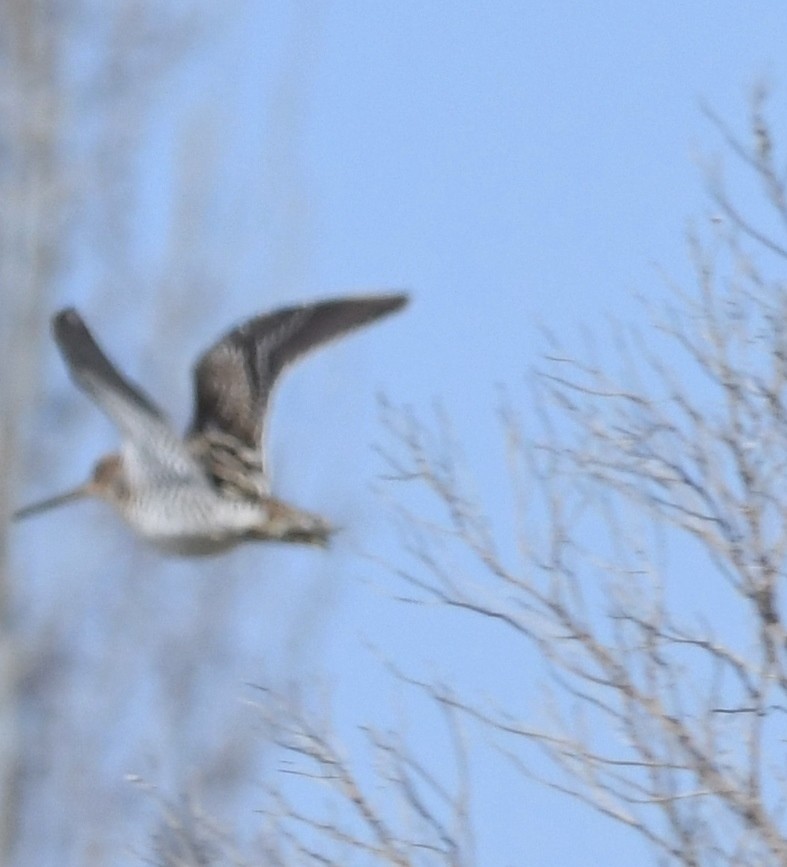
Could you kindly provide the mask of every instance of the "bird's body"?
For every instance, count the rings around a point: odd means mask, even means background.
[[[146,480],[132,489],[127,481],[126,468],[121,455],[106,455],[94,476],[93,483],[102,486],[96,495],[109,500],[126,521],[139,535],[165,552],[182,555],[202,555],[220,553],[244,541],[261,540],[299,541],[323,544],[327,542],[332,527],[320,517],[288,506],[269,495],[229,496],[207,481],[204,473],[197,472]]]
[[[120,452],[106,456],[97,463],[91,481],[70,492],[21,510],[14,517],[21,518],[83,496],[95,495],[111,503],[137,533],[164,550],[185,555],[218,553],[247,540],[272,540],[326,545],[333,529],[323,517],[289,506],[271,494],[263,452],[264,425],[272,390],[278,376],[296,359],[320,345],[403,307],[408,298],[400,294],[339,299],[283,309],[250,320],[227,334],[199,358],[195,371],[195,415],[186,437],[178,437],[157,405],[118,372],[96,343],[76,310],[63,310],[52,319],[55,338],[77,384],[103,409],[124,436]]]

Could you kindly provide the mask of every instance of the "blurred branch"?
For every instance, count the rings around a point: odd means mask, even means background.
[[[543,435],[529,436],[507,396],[499,412],[516,513],[518,559],[501,554],[512,547],[493,533],[491,520],[473,492],[444,412],[425,422],[410,409],[381,405],[390,444],[382,452],[391,478],[419,490],[419,510],[398,509],[412,568],[395,571],[425,601],[463,609],[513,630],[514,635],[537,649],[551,681],[543,700],[547,725],[527,725],[515,712],[451,692],[437,684],[413,679],[436,702],[459,710],[499,741],[499,749],[516,768],[638,832],[669,862],[687,864],[783,863],[787,858],[787,841],[782,820],[787,794],[778,759],[787,721],[787,635],[778,593],[787,551],[784,492],[787,488],[787,439],[784,404],[786,303],[783,282],[763,278],[755,258],[759,252],[786,253],[787,244],[755,227],[733,205],[718,175],[709,178],[709,192],[727,220],[712,222],[713,245],[688,237],[697,285],[692,291],[671,284],[671,299],[660,309],[648,308],[652,329],[647,338],[616,326],[614,344],[621,373],[611,373],[609,361],[585,363],[555,345],[533,380],[534,411]],[[755,91],[750,121],[754,145],[749,149],[710,112],[729,149],[758,180],[766,207],[787,228],[784,187],[765,110],[765,90]],[[693,617],[677,600],[684,581],[702,588],[710,603]],[[521,744],[533,744],[551,760],[556,776],[542,779]],[[671,551],[690,551],[691,563],[660,564],[656,539],[667,539]]]
[[[443,864],[461,867],[474,863],[472,838],[468,816],[469,790],[466,765],[466,745],[453,711],[446,706],[442,714],[453,744],[460,781],[456,793],[442,784],[397,732],[368,727],[361,729],[375,770],[371,784],[364,783],[352,760],[344,755],[326,717],[315,719],[301,710],[295,702],[266,690],[266,699],[258,706],[277,744],[294,758],[281,767],[288,780],[266,784],[270,805],[262,812],[275,824],[285,844],[282,863],[350,864],[363,855],[361,863],[392,864],[407,867],[424,864]],[[311,812],[297,806],[308,792],[308,783],[318,782],[328,793],[328,802]]]

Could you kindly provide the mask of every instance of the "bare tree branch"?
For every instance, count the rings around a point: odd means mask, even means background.
[[[414,511],[400,507],[411,566],[396,571],[424,603],[448,606],[508,627],[518,639],[536,648],[550,676],[542,706],[550,716],[546,726],[527,725],[514,710],[452,693],[434,683],[405,677],[440,703],[456,708],[496,739],[504,756],[527,776],[538,777],[521,744],[535,744],[551,759],[556,774],[545,783],[640,833],[667,862],[690,865],[786,862],[784,773],[778,758],[787,729],[787,641],[780,587],[787,565],[787,526],[783,506],[787,480],[787,427],[785,423],[785,296],[783,281],[766,278],[756,258],[768,253],[787,256],[787,243],[755,226],[732,205],[718,174],[709,178],[709,194],[726,219],[710,223],[710,242],[690,234],[689,249],[697,283],[693,291],[669,283],[670,297],[659,310],[648,304],[651,332],[643,336],[614,325],[615,358],[585,363],[555,343],[533,381],[534,415],[543,433],[529,434],[507,395],[499,412],[518,531],[518,559],[511,560],[474,492],[443,412],[426,424],[411,409],[381,405],[390,443],[381,451],[391,480],[429,492],[433,506]],[[756,178],[764,201],[781,232],[787,227],[784,186],[765,109],[766,91],[755,91],[750,121],[753,146],[744,145],[713,113],[707,112],[733,154]],[[677,601],[692,588],[700,605],[695,611]],[[665,562],[659,539],[665,539],[673,555]]]

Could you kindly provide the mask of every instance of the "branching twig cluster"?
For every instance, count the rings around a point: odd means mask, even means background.
[[[674,285],[666,308],[651,311],[651,339],[616,334],[623,375],[609,373],[610,362],[585,363],[554,348],[535,377],[534,396],[545,435],[528,438],[509,400],[501,412],[520,531],[519,558],[504,557],[482,507],[463,483],[442,416],[429,426],[410,411],[382,407],[393,446],[385,450],[391,476],[430,493],[434,505],[403,515],[413,568],[398,573],[423,596],[500,622],[537,648],[549,672],[548,721],[536,728],[503,707],[492,709],[465,696],[449,702],[502,738],[500,748],[526,775],[535,773],[521,742],[535,743],[552,758],[557,774],[545,782],[640,832],[670,862],[685,864],[787,863],[782,745],[787,731],[787,633],[780,598],[787,556],[787,522],[784,517],[787,464],[785,317],[787,301],[784,281],[768,279],[758,268],[758,253],[787,259],[787,242],[757,226],[734,207],[718,175],[709,188],[722,217],[712,221],[712,240],[688,239],[698,285],[692,293]],[[758,90],[751,106],[752,145],[745,144],[714,117],[730,149],[753,173],[781,235],[787,224],[785,183],[764,108],[764,93]],[[438,701],[448,700],[436,684],[421,684]]]
[[[316,719],[290,700],[268,692],[260,709],[276,742],[292,758],[280,767],[282,775],[265,785],[270,805],[263,810],[278,842],[280,863],[361,864],[387,864],[409,867],[420,865],[449,865],[459,867],[473,863],[473,843],[468,815],[469,801],[464,741],[453,709],[445,705],[444,715],[459,764],[460,784],[451,790],[439,781],[427,764],[398,732],[368,727],[361,729],[374,774],[366,780],[357,763],[344,753],[325,718]],[[307,808],[309,787],[303,785],[317,782],[327,797]]]

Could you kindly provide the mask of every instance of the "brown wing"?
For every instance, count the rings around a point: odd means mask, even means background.
[[[115,411],[104,406],[107,395],[116,396],[134,412],[142,412],[160,420],[165,420],[163,413],[140,389],[120,374],[98,345],[78,312],[73,308],[67,308],[54,315],[52,323],[54,337],[76,383],[85,391],[122,427],[115,417]]]
[[[123,448],[126,470],[140,483],[149,476],[161,477],[170,475],[199,477],[204,473],[170,425],[162,411],[143,392],[120,373],[100,348],[78,312],[73,307],[57,312],[52,321],[53,334],[74,381],[106,414],[119,429],[124,438]]]
[[[408,300],[405,293],[375,296],[337,299],[286,308],[252,319],[225,335],[199,359],[195,369],[195,413],[190,431],[191,435],[216,433],[228,435],[248,449],[260,450],[269,400],[275,382],[285,368],[309,351],[346,333],[402,308]]]

